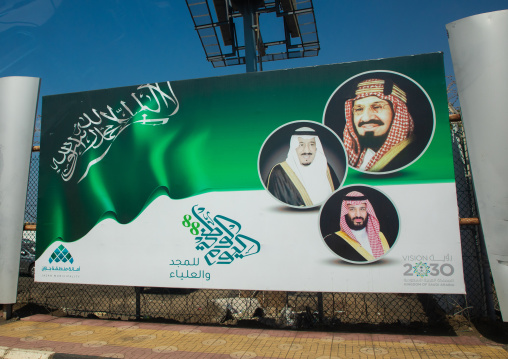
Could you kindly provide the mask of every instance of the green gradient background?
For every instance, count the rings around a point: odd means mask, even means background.
[[[154,126],[135,124],[130,126],[117,137],[104,159],[90,169],[88,176],[77,184],[89,161],[102,153],[104,149],[89,153],[79,161],[74,177],[66,183],[51,166],[53,157],[60,158],[57,151],[71,133],[82,112],[90,113],[92,108],[105,112],[107,104],[116,109],[120,101],[128,99],[138,86],[43,97],[40,172],[37,235],[37,258],[54,241],[72,242],[82,237],[104,218],[114,218],[121,224],[132,222],[157,196],[166,195],[176,200],[214,191],[263,190],[257,171],[258,153],[264,141],[273,130],[287,122],[301,120],[321,122],[324,109],[329,97],[342,82],[361,72],[377,70],[390,70],[405,74],[417,82],[426,90],[434,104],[437,120],[433,141],[424,155],[412,165],[394,174],[380,175],[364,174],[350,168],[345,184],[392,185],[453,182],[454,178],[443,59],[442,53],[304,68],[181,81],[170,83],[180,104],[180,109],[166,125]]]

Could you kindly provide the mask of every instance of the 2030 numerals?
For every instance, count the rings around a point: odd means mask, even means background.
[[[454,268],[451,264],[447,263],[439,264],[441,263],[432,263],[428,264],[430,270],[428,274],[431,276],[437,276],[441,274],[441,275],[446,276],[450,276],[454,274]],[[414,276],[415,274],[413,271],[414,267],[409,263],[405,263],[403,266],[408,269],[404,272],[403,276]]]

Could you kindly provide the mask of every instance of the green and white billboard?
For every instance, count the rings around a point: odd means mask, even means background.
[[[442,53],[406,57],[144,85],[43,97],[36,275],[37,281],[142,286],[309,291],[463,293],[464,285]]]

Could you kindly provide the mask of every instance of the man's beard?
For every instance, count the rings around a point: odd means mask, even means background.
[[[379,150],[386,140],[387,136],[387,134],[386,134],[382,136],[374,136],[374,132],[366,132],[364,136],[362,136],[358,135],[359,140],[361,149],[362,148],[370,148],[374,151],[376,152]]]
[[[368,220],[368,213],[362,224],[355,224],[353,220],[356,218],[360,218],[364,219],[361,217],[354,217],[352,220],[349,215],[346,214],[345,219],[346,219],[346,223],[350,229],[355,230],[361,230],[365,228],[367,224]]]
[[[314,161],[311,161],[307,163],[301,163],[302,166],[308,166]],[[306,155],[312,156],[312,153],[302,153],[301,156]]]

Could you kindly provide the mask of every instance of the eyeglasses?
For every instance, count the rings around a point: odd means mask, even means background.
[[[391,107],[390,106],[388,102],[375,102],[375,103],[368,105],[370,106],[361,105],[357,105],[353,106],[353,113],[358,116],[363,114],[368,106],[370,108],[370,112],[373,113],[378,114],[387,109]]]

